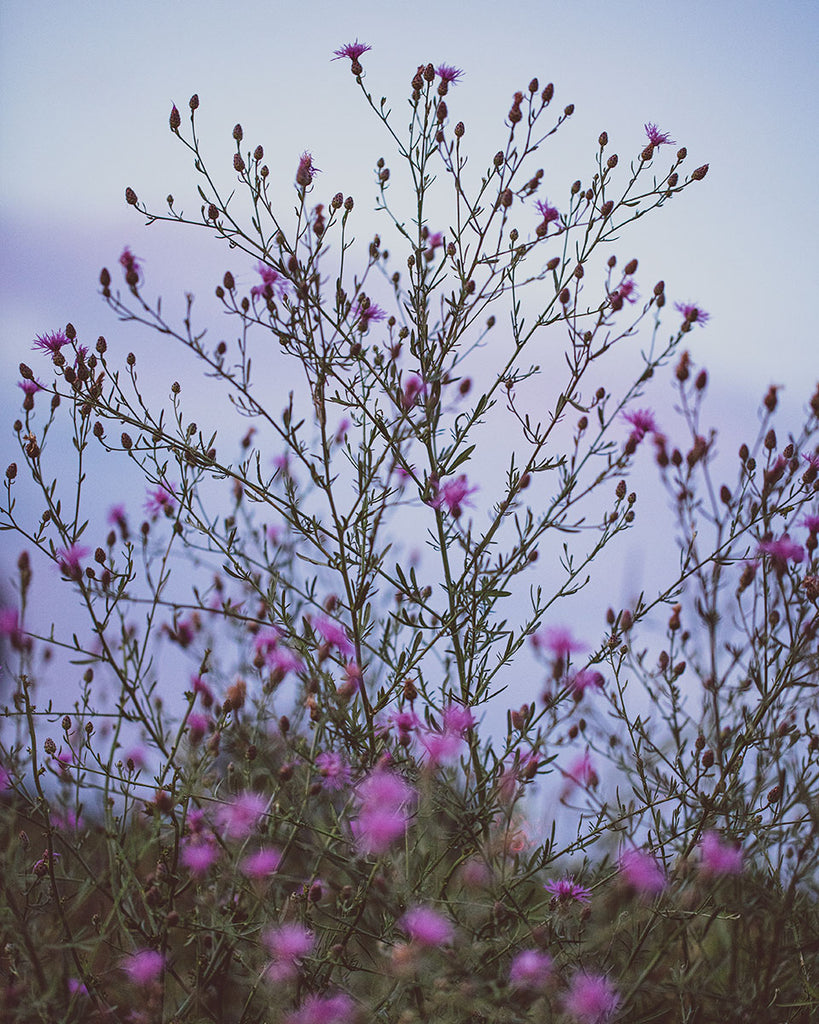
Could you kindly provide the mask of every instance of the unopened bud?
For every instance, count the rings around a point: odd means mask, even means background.
[[[691,179],[697,181],[703,180],[707,173],[709,168],[709,164],[705,164],[698,168],[693,171],[691,175]]]
[[[133,189],[128,186],[125,191],[125,195],[126,201],[129,205],[136,206],[138,202],[137,196]]]
[[[181,124],[181,117],[179,112],[175,105],[173,104],[169,119],[170,127],[172,131],[177,131]]]
[[[195,111],[199,106],[199,99],[198,94],[193,94],[189,101],[189,106],[191,111]]]

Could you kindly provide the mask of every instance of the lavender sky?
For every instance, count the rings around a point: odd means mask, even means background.
[[[31,1],[0,6],[0,233],[0,352],[6,452],[14,458],[10,426],[19,402],[17,363],[37,360],[29,349],[34,336],[72,321],[86,341],[103,332],[114,347],[135,348],[161,369],[167,356],[156,340],[117,323],[96,294],[100,266],[114,266],[124,243],[134,248],[171,306],[188,289],[207,299],[228,264],[246,283],[255,279],[250,261],[245,266],[202,233],[164,224],[147,229],[122,198],[126,184],[159,210],[168,191],[190,212],[198,208],[191,163],[166,126],[172,101],[184,111],[193,91],[201,96],[199,127],[206,149],[229,182],[233,125],[241,120],[250,146],[262,142],[285,205],[292,205],[292,180],[300,152],[310,149],[321,172],[317,202],[339,191],[355,195],[362,239],[376,229],[372,168],[379,154],[390,155],[383,130],[363,105],[346,61],[331,63],[332,50],[358,37],[374,47],[365,57],[366,83],[376,97],[387,96],[401,121],[416,64],[453,63],[466,72],[448,98],[452,119],[463,118],[476,161],[497,149],[512,94],[535,75],[556,85],[556,104],[575,103],[576,114],[542,158],[545,196],[562,196],[573,178],[589,178],[600,130],[608,131],[612,150],[629,159],[644,146],[643,123],[655,122],[690,152],[690,168],[709,162],[709,177],[632,235],[628,255],[640,256],[643,290],[663,276],[671,300],[695,301],[713,315],[708,328],[689,335],[694,357],[711,369],[716,414],[730,439],[754,423],[758,401],[770,382],[786,386],[784,405],[797,418],[819,375],[814,311],[819,232],[814,180],[819,158],[817,135],[819,8],[814,1],[698,0],[685,3],[585,0],[505,4],[475,0],[467,4],[314,1],[300,6],[267,0],[64,3]]]

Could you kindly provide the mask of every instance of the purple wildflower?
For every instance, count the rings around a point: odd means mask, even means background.
[[[313,628],[324,640],[329,646],[335,646],[344,657],[348,657],[354,653],[354,647],[342,625],[328,619],[321,618],[313,621]]]
[[[387,316],[386,312],[377,305],[368,301],[366,304],[359,300],[354,307],[352,312],[357,326],[360,331],[365,332],[368,330],[371,323],[377,323],[383,321]]]
[[[192,875],[199,877],[204,876],[219,858],[220,854],[220,849],[212,839],[196,836],[183,842],[180,858],[183,866],[187,868]]]
[[[706,876],[736,875],[742,873],[743,859],[743,852],[741,848],[729,842],[723,842],[718,833],[711,831],[704,834],[699,846],[701,858],[700,865],[700,871]]]
[[[249,878],[262,879],[277,871],[281,863],[282,855],[278,850],[272,847],[264,847],[254,853],[247,856],[240,865],[240,870]]]
[[[51,353],[52,355],[60,351],[63,346],[68,344],[69,340],[62,330],[37,336],[32,346],[32,349]]]
[[[647,137],[651,146],[671,145],[675,144],[668,133],[661,132],[657,125],[653,123],[646,123],[644,126]]]
[[[299,1009],[286,1015],[284,1019],[284,1024],[351,1024],[354,1018],[355,1005],[350,997],[345,994],[341,993],[331,996],[323,996],[315,994],[307,996]]]
[[[89,555],[91,550],[79,544],[75,543],[64,549],[59,549],[55,552],[61,571],[67,576],[73,579],[77,579],[81,576],[82,572],[81,560]]]
[[[464,74],[462,70],[450,65],[442,64],[435,69],[442,82],[448,84],[456,84]]]
[[[125,272],[126,281],[129,285],[134,286],[138,283],[142,267],[141,263],[127,245],[123,250],[120,256],[119,261]]]
[[[301,154],[296,174],[296,184],[303,189],[307,188],[312,182],[314,177],[320,170],[313,165],[311,152],[306,151]]]
[[[758,552],[768,556],[775,571],[780,574],[786,572],[788,560],[798,563],[803,561],[805,557],[804,547],[795,542],[791,541],[788,535],[784,534],[781,538],[774,540],[761,541],[758,546]]]
[[[18,387],[22,389],[25,395],[28,397],[33,395],[39,391],[44,390],[44,385],[38,381],[34,380],[23,380],[18,382]]]
[[[558,220],[560,216],[559,211],[545,200],[536,200],[535,204],[543,220],[543,224],[547,226],[550,223]]]
[[[531,641],[536,650],[545,647],[554,657],[565,658],[572,653],[584,651],[587,645],[575,639],[568,627],[547,627],[532,635]]]
[[[574,902],[590,905],[590,890],[576,883],[571,875],[559,880],[546,883],[544,887],[558,903],[565,905]]]
[[[662,870],[653,856],[640,849],[626,850],[621,856],[619,864],[621,874],[630,887],[639,893],[651,896],[660,892],[666,887],[666,879]]]
[[[424,382],[422,378],[416,374],[410,374],[407,379],[401,394],[401,404],[404,409],[409,409],[416,403],[418,396],[424,392],[425,388]]]
[[[449,943],[453,936],[453,928],[449,921],[437,912],[427,907],[418,906],[407,911],[400,921],[400,925],[417,945],[425,947],[435,947]]]
[[[684,319],[687,324],[692,324],[696,323],[702,326],[710,319],[710,314],[706,312],[696,305],[692,303],[678,303],[675,303],[675,309],[683,315]]]
[[[340,753],[332,751],[325,751],[317,755],[315,763],[322,777],[324,788],[328,790],[342,790],[349,784],[351,777],[351,769]]]
[[[252,287],[250,293],[253,298],[259,297],[266,300],[275,297],[284,298],[286,291],[286,280],[273,268],[260,261],[257,264],[257,270],[262,279],[262,283]]]
[[[394,841],[405,834],[409,817],[407,805],[415,794],[412,788],[399,776],[382,768],[376,768],[358,787],[357,795],[361,808],[358,819],[352,823],[353,834],[357,844],[363,852],[377,855],[385,852]]]
[[[165,962],[163,955],[155,950],[145,949],[131,955],[124,960],[122,965],[130,980],[135,984],[144,986],[156,980],[163,971]]]
[[[547,954],[538,950],[532,949],[522,951],[515,956],[510,966],[509,973],[509,982],[511,986],[521,989],[537,989],[543,986],[551,977],[553,962],[551,957]]]
[[[802,525],[809,530],[809,533],[814,534],[819,533],[819,515],[813,514],[808,514],[802,521]]]
[[[359,58],[365,53],[373,49],[370,45],[360,42],[356,39],[353,43],[349,43],[334,51],[334,60],[344,58],[349,58],[354,63],[358,62]]]
[[[261,794],[249,791],[239,794],[220,806],[217,813],[217,820],[225,836],[234,839],[244,838],[252,832],[267,809],[267,799]]]
[[[633,428],[629,438],[636,443],[641,442],[647,433],[656,434],[658,428],[652,412],[647,409],[636,409],[623,413],[623,417]]]
[[[612,1018],[620,1002],[620,998],[611,982],[603,975],[589,974],[582,970],[574,975],[564,999],[564,1010],[580,1024],[604,1024]]]
[[[268,970],[268,975],[272,981],[288,980],[296,975],[299,963],[313,948],[315,941],[314,933],[298,923],[286,923],[278,927],[268,930],[263,937],[272,957],[272,962]]]
[[[574,693],[579,697],[588,689],[593,689],[602,690],[604,683],[604,678],[601,672],[588,668],[579,671],[573,675],[567,680],[567,684]]]
[[[158,486],[148,491],[144,505],[145,510],[154,520],[161,514],[169,517],[173,515],[177,504],[175,489],[171,484]]]
[[[443,504],[455,518],[461,516],[463,504],[472,504],[466,500],[468,496],[478,490],[478,486],[470,487],[466,474],[462,474],[450,480],[440,487],[436,487],[436,495],[430,502],[431,506],[439,510]]]

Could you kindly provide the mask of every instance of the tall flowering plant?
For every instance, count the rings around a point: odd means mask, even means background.
[[[383,228],[360,253],[353,238],[354,199],[326,185],[311,151],[293,158],[295,211],[281,210],[261,144],[250,150],[237,123],[230,195],[203,157],[192,96],[188,126],[174,105],[169,128],[194,159],[202,207],[190,217],[172,199],[156,213],[128,187],[125,201],[149,220],[193,224],[228,242],[234,263],[215,290],[238,341],[212,343],[195,323],[192,296],[179,324],[151,297],[147,267],[128,247],[119,258],[123,284],[104,268],[100,291],[115,315],[187,348],[248,425],[232,457],[212,424],[195,423],[174,380],[163,408],[147,395],[134,352],[80,338],[71,324],[34,342],[54,373],[20,364],[23,412],[14,425],[20,455],[7,467],[3,527],[23,538],[13,602],[0,617],[10,672],[0,745],[3,961],[8,1019],[283,1022],[772,1020],[807,1021],[816,1008],[817,566],[818,391],[799,432],[777,439],[775,388],[764,397],[761,430],[742,447],[734,479],[720,483],[714,432],[704,426],[707,382],[683,344],[709,317],[696,303],[678,301],[665,329],[666,285],[640,281],[638,260],[615,252],[629,226],[705,178],[707,164],[685,173],[687,152],[651,123],[642,149],[622,164],[602,132],[591,172],[562,189],[531,163],[573,112],[535,79],[511,98],[498,151],[469,180],[465,123],[449,115],[462,70],[424,63],[411,76],[406,126],[366,91],[362,60],[371,47],[358,41],[339,48],[411,186],[400,196],[385,157],[374,168]],[[567,626],[566,598],[576,611],[605,549],[637,524],[638,497],[627,481],[647,449],[671,500],[680,563],[663,588],[608,611],[598,630]],[[47,561],[85,614],[85,628],[38,627],[36,574]],[[134,468],[147,484],[144,508],[99,507],[98,457]],[[676,392],[677,426],[642,403],[651,379],[668,366]],[[577,821],[569,831],[536,821],[527,795],[538,786]],[[48,448],[68,428],[77,468],[67,492]],[[522,669],[533,693],[521,707],[505,707],[505,691]],[[23,475],[43,510],[38,519],[17,511]],[[60,662],[61,688],[48,690],[49,660]],[[278,371],[258,375],[273,346]],[[636,357],[631,340],[642,331],[649,339]]]

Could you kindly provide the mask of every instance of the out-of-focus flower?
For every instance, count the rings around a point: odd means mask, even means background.
[[[418,398],[425,390],[425,385],[423,379],[416,374],[410,374],[407,378],[402,390],[400,399],[402,407],[407,410],[414,406]]]
[[[358,301],[352,310],[352,316],[359,330],[366,333],[371,323],[377,323],[386,319],[387,314],[383,309],[374,303],[370,302],[365,303]]]
[[[311,153],[305,151],[301,155],[297,169],[296,176],[296,184],[303,189],[308,187],[312,182],[316,174],[321,172],[313,165]]]
[[[262,283],[252,287],[250,293],[253,298],[259,297],[266,300],[270,298],[284,298],[287,292],[287,283],[285,278],[273,268],[260,261],[257,264],[257,270],[262,279]]]
[[[144,509],[154,520],[161,514],[169,517],[173,515],[178,503],[174,486],[170,484],[161,484],[147,492]]]
[[[180,857],[182,864],[194,875],[200,877],[205,875],[219,858],[220,854],[220,849],[214,840],[201,836],[196,836],[183,841]]]
[[[272,847],[264,847],[245,857],[240,866],[240,871],[248,877],[258,879],[264,878],[277,871],[281,863],[282,855],[278,850]]]
[[[460,516],[464,505],[472,504],[466,499],[480,488],[476,486],[470,486],[466,475],[462,474],[441,485],[435,485],[435,495],[429,503],[433,508],[440,509],[443,505],[456,518]]]
[[[299,1009],[287,1014],[284,1019],[284,1024],[350,1024],[355,1018],[355,1005],[350,997],[345,994],[341,993],[329,996],[311,995],[307,996]]]
[[[313,628],[324,640],[328,644],[337,648],[341,655],[348,659],[354,652],[354,647],[342,625],[329,619],[320,618],[313,621]]]
[[[688,324],[698,324],[703,327],[710,318],[710,315],[695,304],[691,303],[675,303],[675,309],[683,315],[684,321]]]
[[[520,951],[513,959],[509,971],[509,982],[512,987],[531,990],[540,988],[550,980],[552,974],[553,964],[552,958],[546,953],[533,949]]]
[[[654,857],[642,849],[625,850],[620,858],[619,866],[621,874],[629,886],[640,894],[652,896],[657,894],[665,889],[667,883],[664,873]]]
[[[30,380],[26,379],[18,382],[18,387],[22,389],[24,393],[27,397],[31,396],[44,389],[44,385],[36,380]]]
[[[425,947],[435,947],[449,943],[454,935],[451,923],[436,911],[427,907],[419,906],[411,909],[402,917],[399,923],[403,929],[417,945]]]
[[[656,434],[658,429],[653,413],[647,409],[635,409],[623,413],[623,419],[632,426],[632,431],[630,435],[630,439],[637,443],[641,442],[648,433]]]
[[[612,1018],[620,1003],[620,998],[615,988],[606,976],[580,971],[573,976],[564,999],[564,1010],[580,1024],[604,1024]]]
[[[742,873],[743,861],[743,852],[741,848],[729,842],[724,842],[717,832],[710,831],[705,833],[699,845],[700,853],[700,871],[707,876],[736,875]]]
[[[317,755],[315,763],[323,779],[323,787],[328,790],[342,790],[349,784],[351,777],[351,768],[340,753],[332,751],[325,751]]]
[[[268,801],[262,794],[246,791],[234,797],[219,807],[216,815],[217,821],[226,837],[232,839],[245,838],[253,831],[266,810]]]
[[[313,948],[315,941],[314,933],[299,923],[290,922],[269,930],[264,934],[263,939],[271,954],[272,962],[268,969],[268,976],[275,981],[286,980],[296,976],[300,962]]]
[[[356,843],[363,852],[377,855],[385,852],[394,841],[405,834],[409,818],[408,806],[415,795],[414,790],[399,776],[383,768],[377,768],[358,785],[357,796],[361,809],[358,817],[351,825]]]
[[[531,642],[536,650],[544,648],[555,657],[564,659],[570,654],[584,651],[587,647],[584,643],[575,639],[570,629],[566,627],[547,627],[531,635]]]
[[[774,569],[779,573],[786,571],[788,561],[799,563],[805,559],[805,550],[801,545],[791,540],[785,533],[781,538],[774,540],[761,541],[758,546],[758,552],[767,555]]]
[[[55,552],[59,566],[63,573],[73,579],[77,579],[81,576],[82,572],[81,560],[90,555],[90,549],[83,546],[78,543],[75,543],[66,548],[59,549]]]
[[[144,986],[158,979],[165,967],[165,957],[157,951],[149,949],[143,949],[132,954],[123,960],[122,965],[123,969],[133,983],[137,985]]]
[[[599,671],[588,668],[585,668],[570,676],[567,680],[567,684],[574,693],[580,695],[584,694],[587,689],[595,689],[599,690],[603,689],[604,683],[604,677]]]

